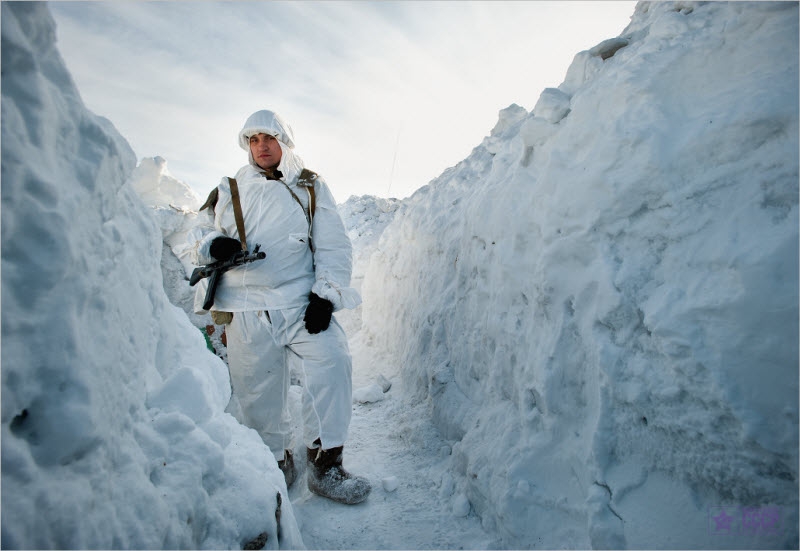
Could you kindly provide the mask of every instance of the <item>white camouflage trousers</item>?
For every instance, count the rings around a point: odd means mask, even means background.
[[[278,460],[284,459],[284,450],[293,448],[292,426],[288,398],[292,367],[301,378],[302,388],[303,439],[307,448],[316,447],[315,440],[320,439],[324,450],[345,444],[352,411],[352,361],[345,333],[334,317],[328,329],[318,334],[308,334],[303,319],[306,306],[285,310],[236,312],[231,323],[226,327],[229,369],[233,393],[228,410],[241,423],[256,430]]]

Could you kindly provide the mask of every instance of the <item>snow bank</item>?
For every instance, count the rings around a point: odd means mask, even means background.
[[[367,195],[363,196],[352,196],[344,203],[337,206],[354,249],[353,276],[353,285],[360,287],[371,255],[377,246],[380,237],[384,229],[394,218],[395,214],[402,203],[398,200],[393,198],[387,199]]]
[[[544,91],[531,114],[516,105],[502,111],[497,126],[469,157],[406,200],[382,236],[363,283],[365,328],[374,344],[393,354],[409,398],[428,401],[440,431],[453,441],[452,470],[459,475],[452,496],[465,495],[486,526],[510,548],[749,548],[798,546],[798,7],[796,3],[641,2],[623,34],[576,56],[561,86]],[[776,525],[742,523],[745,510],[780,512]],[[727,506],[734,526],[726,533],[719,524],[721,506]]]
[[[223,411],[231,393],[224,363],[207,351],[202,335],[165,296],[159,264],[162,238],[154,218],[126,182],[135,166],[134,153],[109,122],[87,112],[56,49],[54,24],[44,4],[15,2],[2,4],[2,546],[8,548],[237,548],[267,532],[266,548],[277,548],[275,512],[278,492],[286,495],[284,480],[271,454],[254,431],[244,428]],[[281,547],[303,547],[290,504],[284,498]]]
[[[367,195],[363,196],[352,196],[344,203],[337,205],[341,217],[353,247],[353,266],[351,282],[352,287],[360,291],[369,261],[378,244],[381,234],[391,221],[402,203],[398,200],[393,198],[387,199]],[[344,328],[348,336],[352,337],[361,329],[362,321],[362,305],[352,310],[342,310],[336,314],[337,319]]]
[[[202,204],[202,200],[192,188],[185,183],[173,177],[168,171],[166,158],[158,157],[142,158],[138,165],[131,175],[130,184],[147,205],[162,207],[172,207],[178,210],[188,210],[197,211]]]
[[[189,260],[185,237],[195,223],[198,209],[203,201],[189,185],[175,178],[169,173],[166,160],[161,157],[142,158],[130,177],[130,184],[145,204],[151,208],[162,234],[163,241],[180,261],[188,277],[194,268]]]
[[[149,208],[161,232],[163,242],[161,264],[164,288],[171,303],[181,308],[195,327],[206,327],[213,324],[215,333],[214,344],[221,357],[227,358],[219,338],[224,327],[214,325],[210,314],[199,315],[194,313],[194,300],[195,288],[189,286],[188,279],[195,267],[189,257],[189,249],[186,242],[186,236],[196,222],[198,211],[202,201],[186,183],[176,179],[168,172],[167,160],[161,157],[142,158],[130,177],[130,184],[144,203]]]

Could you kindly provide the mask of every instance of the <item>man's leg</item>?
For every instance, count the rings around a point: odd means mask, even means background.
[[[273,338],[271,321],[265,312],[237,312],[226,330],[228,337],[228,359],[233,393],[239,405],[239,411],[231,407],[231,413],[243,424],[256,430],[279,462],[284,458],[284,450],[291,449],[292,442],[291,421],[288,403],[290,376],[286,363],[285,348]]]
[[[342,446],[346,441],[352,413],[352,362],[345,333],[334,317],[328,329],[317,334],[309,334],[303,326],[296,334],[288,349],[296,356],[299,374],[303,380],[304,441],[307,447],[318,447],[320,440],[324,449]]]
[[[300,364],[300,373],[304,380],[303,405],[305,431],[304,438],[307,449],[307,482],[309,490],[321,496],[346,504],[360,503],[367,498],[372,488],[368,479],[352,475],[342,467],[343,447],[346,440],[352,411],[352,362],[346,336],[338,322],[333,318],[328,329],[316,334],[308,334],[301,317],[293,325],[290,349]]]

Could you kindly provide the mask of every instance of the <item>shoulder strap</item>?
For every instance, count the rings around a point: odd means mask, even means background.
[[[306,168],[303,168],[298,178],[298,184],[306,187],[309,195],[309,207],[310,215],[312,219],[315,213],[316,202],[315,195],[315,188],[314,183],[318,177],[318,174]]]
[[[242,250],[247,250],[246,237],[242,211],[239,194],[238,185],[236,179],[232,178],[228,178],[231,191],[232,205],[233,207],[235,220],[240,241],[242,245]]]
[[[315,213],[316,202],[315,199],[315,189],[312,184],[312,186],[308,187],[308,191],[310,200],[309,209],[311,214],[312,220]]]

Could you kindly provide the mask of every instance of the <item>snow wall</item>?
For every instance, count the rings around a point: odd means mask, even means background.
[[[266,533],[266,549],[303,547],[289,499],[283,499],[280,543],[276,533],[277,493],[286,494],[285,483],[273,457],[255,431],[243,427],[224,411],[231,394],[225,364],[207,349],[202,335],[165,295],[160,266],[162,239],[156,220],[127,181],[136,164],[133,151],[109,122],[90,113],[84,106],[55,46],[55,25],[44,3],[2,2],[2,548],[239,548]]]
[[[427,400],[440,431],[455,442],[451,461],[475,513],[509,548],[746,548],[798,546],[798,7],[796,3],[641,2],[622,34],[576,55],[560,87],[544,89],[532,113],[516,105],[501,111],[497,126],[470,156],[406,200],[383,234],[364,279],[364,326],[375,343],[398,358],[396,368],[413,400]],[[780,512],[778,531],[748,530],[737,515],[745,509]],[[724,506],[738,528],[727,533],[715,530],[710,515]]]

